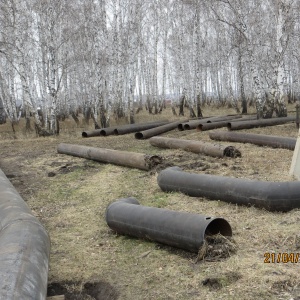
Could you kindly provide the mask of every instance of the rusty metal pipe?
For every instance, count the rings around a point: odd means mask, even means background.
[[[215,157],[225,157],[223,156],[232,157],[241,157],[241,152],[234,147],[230,146],[223,146],[218,144],[214,144],[200,141],[188,140],[178,139],[174,138],[158,137],[152,137],[149,141],[151,145],[162,148],[166,148],[177,149],[179,148],[191,152],[196,153],[200,153]]]
[[[50,247],[50,239],[45,229],[36,217],[33,216],[31,211],[27,205],[1,170],[0,171],[0,266],[0,299],[8,299],[12,300],[29,299],[45,300],[47,291],[48,270]]]
[[[87,138],[87,137],[102,136],[106,136],[114,134],[123,134],[147,129],[152,128],[156,126],[160,126],[164,124],[168,123],[168,120],[162,120],[158,121],[153,121],[145,123],[131,124],[127,124],[118,126],[118,125],[110,127],[98,129],[90,131],[83,131],[82,133],[82,137]]]
[[[151,137],[157,135],[170,131],[177,128],[178,124],[182,123],[182,121],[174,121],[176,122],[172,122],[165,125],[150,129],[143,131],[138,132],[135,134],[135,138],[138,139],[146,139]]]
[[[168,124],[169,122],[168,120],[164,120],[162,121],[158,121],[150,123],[138,124],[127,125],[125,126],[119,127],[114,130],[114,134],[119,135],[131,133],[154,128]],[[132,126],[135,125],[137,126]]]
[[[228,123],[228,121],[217,121],[219,122],[203,123],[200,124],[195,128],[199,131],[205,131],[213,129],[221,128],[223,127],[227,127]],[[231,123],[234,122],[243,122],[251,120],[256,119],[256,116],[247,116],[245,117],[232,120],[231,119]]]
[[[201,124],[205,124],[215,122],[225,121],[241,118],[241,115],[233,115],[231,116],[218,116],[205,119],[199,120],[195,120],[184,123],[182,125],[183,130],[189,130],[197,128],[197,126]]]
[[[70,155],[80,157],[97,161],[115,164],[123,166],[135,168],[143,170],[149,170],[162,162],[162,157],[155,155],[147,155],[139,153],[131,152],[100,148],[91,147],[76,145],[62,143],[59,144],[57,149],[58,153]]]
[[[219,200],[235,204],[260,207],[270,211],[288,211],[296,208],[300,208],[300,182],[270,182],[266,181],[250,180],[204,174],[196,174],[184,172],[179,167],[172,167],[164,170],[158,175],[157,181],[161,189],[166,192],[181,192],[193,197],[205,197],[214,200]]]
[[[214,235],[219,233],[225,236],[231,236],[232,232],[230,224],[225,219],[221,218],[209,217],[197,214],[184,212],[179,212],[160,208],[141,206],[135,198],[126,198],[117,200],[108,206],[106,212],[106,222],[110,228],[119,233],[158,242],[164,244],[194,252],[198,252],[204,241],[206,236]]]
[[[293,122],[297,119],[294,117],[282,117],[278,118],[262,119],[256,120],[252,120],[245,122],[229,122],[227,126],[228,130],[232,130],[249,129],[257,127],[261,127],[272,126],[283,124],[290,122]]]
[[[275,148],[282,148],[292,150],[294,150],[296,143],[296,138],[285,137],[281,136],[266,135],[258,134],[243,133],[223,131],[217,131],[215,132],[210,132],[209,135],[212,140],[227,141],[234,142],[249,143],[262,146],[269,146]]]

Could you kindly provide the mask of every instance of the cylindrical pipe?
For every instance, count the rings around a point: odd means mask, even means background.
[[[151,123],[137,124],[133,124],[121,127],[119,127],[114,130],[114,134],[119,135],[135,132],[142,131],[140,130],[145,130],[159,127],[160,126],[165,125],[169,123],[168,120],[163,120],[165,121],[159,121]],[[135,125],[137,126],[132,126]]]
[[[268,135],[256,134],[222,131],[209,132],[210,138],[214,140],[235,142],[248,143],[263,146],[269,146],[275,148],[282,148],[292,150],[294,150],[296,143],[296,138]]]
[[[206,236],[214,235],[219,233],[225,236],[231,236],[232,232],[230,224],[225,219],[221,218],[208,217],[202,215],[184,212],[179,212],[165,209],[143,206],[134,198],[121,199],[109,205],[106,211],[106,222],[110,228],[119,233],[150,240],[187,250],[193,252],[198,252],[204,241]]]
[[[225,121],[241,118],[241,115],[234,115],[230,116],[221,116],[213,117],[205,119],[199,120],[195,120],[184,123],[182,125],[183,130],[189,130],[197,128],[197,126],[201,124],[205,124],[215,122]]]
[[[162,120],[158,121],[153,121],[145,123],[132,124],[118,125],[111,127],[103,128],[90,131],[83,131],[82,133],[82,137],[87,138],[87,137],[102,136],[106,136],[114,134],[123,134],[147,129],[152,128],[163,125],[168,123],[168,120]]]
[[[158,137],[152,137],[149,141],[151,145],[158,147],[164,148],[181,149],[195,153],[202,153],[210,156],[217,157],[222,157],[226,156],[231,157],[240,157],[241,155],[240,151],[235,148],[231,146],[224,146],[200,141],[188,140],[178,139],[174,138]]]
[[[135,136],[136,139],[146,139],[151,137],[157,135],[167,132],[176,128],[177,128],[178,124],[182,123],[182,121],[175,121],[162,126],[139,132],[136,133]]]
[[[215,200],[220,200],[235,204],[256,206],[271,211],[288,211],[296,208],[300,208],[300,182],[274,182],[251,180],[204,174],[194,174],[181,171],[179,167],[172,167],[164,170],[158,175],[157,181],[161,189],[166,192],[172,192],[176,191],[181,192],[193,197],[204,197]]]
[[[246,121],[240,122],[229,122],[227,126],[228,130],[232,130],[249,129],[257,127],[262,127],[279,125],[280,124],[284,124],[290,122],[292,122],[296,120],[295,117],[281,117],[279,118],[262,119],[256,120],[252,120],[245,122]]]
[[[45,229],[35,216],[33,216],[31,211],[27,205],[1,170],[0,171],[0,266],[0,299],[30,299],[45,300],[47,291],[48,271],[50,248],[50,239]]]
[[[131,152],[100,148],[91,147],[76,145],[62,143],[59,144],[57,149],[58,153],[70,155],[80,157],[97,161],[115,164],[128,167],[137,168],[143,170],[149,170],[162,162],[162,157],[155,155],[146,155],[144,154]]]
[[[214,129],[225,127],[227,127],[228,123],[228,121],[217,121],[219,122],[203,123],[200,124],[195,128],[199,131],[205,131],[209,130]],[[256,116],[248,116],[246,117],[240,118],[232,120],[230,121],[233,122],[243,122],[251,120],[256,119]]]

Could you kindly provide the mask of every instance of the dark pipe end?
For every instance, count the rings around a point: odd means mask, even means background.
[[[83,138],[87,138],[88,136],[87,132],[82,132],[82,136]]]
[[[116,135],[119,135],[118,129],[114,129],[113,133]]]
[[[143,139],[143,134],[141,132],[137,132],[136,134],[135,132],[135,138],[138,139]]]
[[[101,136],[106,136],[106,131],[105,130],[101,130],[99,134]]]
[[[227,129],[230,130],[231,130],[231,123],[227,123]]]
[[[197,131],[202,131],[203,124],[200,124],[196,127]]]
[[[215,235],[219,233],[224,236],[232,236],[232,230],[230,225],[225,219],[221,218],[215,218],[210,222],[205,231],[205,235],[207,236]]]
[[[190,130],[190,128],[189,124],[185,124],[183,127],[183,130]]]
[[[179,131],[183,131],[184,130],[183,125],[181,122],[180,125],[179,123],[177,127]]]
[[[212,123],[211,120],[209,120],[205,123]]]
[[[241,157],[241,152],[239,150],[232,146],[229,146],[225,148],[223,152],[223,156],[234,158],[239,157]]]

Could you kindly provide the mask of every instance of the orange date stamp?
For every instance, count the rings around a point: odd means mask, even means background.
[[[298,263],[299,261],[299,259],[300,253],[296,253],[292,252],[290,253],[286,252],[280,253],[274,253],[266,252],[264,255],[264,263]]]

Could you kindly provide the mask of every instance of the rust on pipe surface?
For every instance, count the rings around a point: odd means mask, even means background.
[[[159,126],[168,123],[168,120],[160,120],[158,121],[153,121],[145,123],[131,124],[127,124],[118,126],[118,125],[110,127],[98,129],[90,131],[83,131],[81,136],[85,138],[89,137],[102,136],[106,136],[114,134],[122,134],[131,132],[135,132],[137,131],[155,127],[155,126]]]
[[[135,136],[136,139],[146,139],[151,137],[157,135],[170,131],[177,128],[178,124],[182,123],[182,121],[175,121],[162,126],[139,132],[136,133]]]
[[[58,153],[70,155],[80,157],[97,161],[109,163],[123,166],[135,168],[143,170],[149,170],[162,162],[162,157],[155,155],[147,155],[139,153],[131,152],[100,148],[91,147],[85,146],[60,143],[57,149]]]
[[[34,217],[30,209],[1,170],[0,171],[0,220],[1,218],[0,230],[0,299],[11,299],[15,300],[22,299],[30,299],[45,300],[47,292],[48,271],[50,248],[50,239],[45,229],[36,217]]]
[[[184,123],[182,123],[182,127],[181,125],[182,130],[189,130],[197,128],[197,126],[201,124],[205,124],[215,122],[225,121],[241,118],[241,115],[234,115],[230,116],[221,116],[213,117],[205,119],[199,120],[195,120]]]
[[[151,145],[162,148],[183,149],[183,150],[195,153],[200,153],[215,157],[225,157],[223,156],[232,157],[241,157],[241,152],[232,146],[223,146],[218,144],[214,144],[200,141],[188,140],[178,139],[174,138],[158,137],[152,137],[149,141]]]
[[[159,208],[143,206],[134,198],[122,198],[112,203],[107,207],[106,214],[106,221],[109,227],[120,234],[125,234],[136,237],[146,239],[197,253],[204,242],[206,236],[211,236],[219,233],[225,236],[232,236],[232,230],[230,225],[225,219],[218,217],[209,217],[193,213],[181,212]]]
[[[195,128],[199,131],[205,131],[209,130],[214,129],[225,127],[227,127],[228,123],[228,121],[217,121],[219,122],[204,123],[200,124]],[[256,119],[256,116],[246,116],[246,117],[235,119],[230,122],[243,122],[251,120]]]
[[[297,119],[294,117],[282,117],[278,118],[262,119],[257,120],[253,120],[241,122],[229,122],[227,126],[228,130],[232,130],[249,129],[257,127],[261,127],[272,126],[283,124],[290,122],[293,122]]]
[[[223,131],[217,131],[215,132],[210,132],[209,135],[212,140],[227,141],[234,142],[249,143],[262,146],[267,146],[275,148],[282,148],[292,150],[294,150],[296,143],[296,138],[285,137],[281,136],[266,135],[258,134],[243,133]]]
[[[219,200],[235,204],[250,206],[254,206],[271,211],[288,211],[296,208],[300,208],[300,181],[290,182],[273,182],[243,179],[204,174],[196,174],[184,172],[179,167],[171,167],[160,172],[157,179],[158,184],[163,191],[168,192],[181,192],[193,197],[205,197],[214,200]]]

